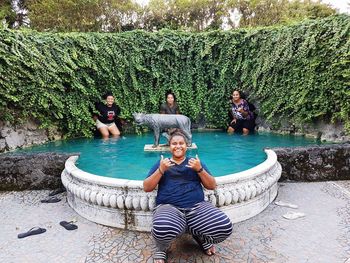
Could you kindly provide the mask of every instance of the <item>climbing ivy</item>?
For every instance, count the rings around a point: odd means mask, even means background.
[[[112,91],[122,110],[122,117],[131,119],[133,112],[157,113],[166,91],[170,89],[175,92],[182,113],[190,117],[194,123],[204,118],[209,127],[225,127],[227,119],[228,97],[236,86],[250,94],[250,99],[259,104],[260,114],[273,122],[277,126],[285,120],[296,125],[314,121],[321,118],[330,121],[339,121],[345,124],[346,130],[350,134],[350,40],[349,35],[350,17],[346,15],[339,15],[319,20],[307,21],[291,26],[197,33],[166,30],[152,33],[141,31],[134,31],[116,34],[106,33],[40,33],[33,31],[22,31],[0,30],[0,119],[19,122],[33,116],[41,122],[42,127],[59,126],[67,136],[90,136],[93,125],[91,114],[94,103],[107,91]]]

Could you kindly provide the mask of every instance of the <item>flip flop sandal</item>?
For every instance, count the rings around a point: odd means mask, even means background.
[[[306,213],[298,212],[289,212],[285,214],[282,216],[286,219],[293,220],[307,216],[304,214]]]
[[[53,196],[64,192],[67,190],[64,188],[59,188],[57,189],[56,189],[53,191],[49,193],[49,196]]]
[[[47,229],[38,227],[34,227],[32,228],[28,231],[23,233],[18,234],[18,238],[24,238],[32,235],[36,235],[41,234],[47,231],[45,230]]]
[[[279,206],[287,207],[295,209],[299,208],[298,207],[298,206],[294,204],[282,201],[276,201],[275,204]]]
[[[61,201],[61,199],[53,196],[47,199],[41,200],[41,203],[56,203],[60,201]]]
[[[61,221],[60,224],[62,226],[67,230],[74,230],[78,228],[78,226],[74,224],[73,225],[73,221],[68,222],[66,221]]]

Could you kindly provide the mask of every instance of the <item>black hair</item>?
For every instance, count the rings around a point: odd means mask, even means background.
[[[168,90],[165,95],[165,99],[167,100],[168,95],[172,95],[174,99],[174,102],[176,102],[176,97],[174,93],[170,90]]]
[[[187,139],[185,135],[182,130],[177,128],[178,129],[174,129],[170,134],[168,142],[169,140],[169,144],[173,138],[173,137],[178,136],[180,136],[184,138],[185,142],[187,142]]]
[[[232,93],[235,91],[237,91],[239,93],[240,97],[240,98],[245,99],[246,99],[246,97],[245,93],[238,89],[234,89]],[[233,98],[231,94],[229,98],[231,101]]]
[[[113,93],[109,91],[105,93],[102,97],[102,99],[106,100],[108,96],[113,96],[114,97],[114,95],[112,94]]]

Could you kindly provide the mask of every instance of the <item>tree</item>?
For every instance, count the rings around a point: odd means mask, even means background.
[[[308,0],[234,0],[151,0],[148,6],[145,7],[144,11],[142,24],[146,30],[158,30],[162,28],[179,29],[184,29],[194,31],[201,31],[209,29],[218,29],[222,28],[225,19],[231,27],[236,27],[235,24],[237,17],[232,17],[232,13],[238,13],[240,20],[239,27],[260,26],[266,26],[278,24],[286,24],[296,21],[300,21],[307,18],[313,19],[333,15],[336,11],[328,5],[321,3],[320,0],[316,1]]]
[[[2,23],[3,24],[7,24],[10,26],[8,27],[13,27],[16,21],[16,14],[14,10],[12,9],[11,0],[0,0],[0,27]]]
[[[284,24],[302,20],[308,18],[312,19],[326,17],[335,14],[336,10],[326,4],[324,4],[319,0],[315,2],[311,0],[291,0],[293,1],[285,0],[232,0],[228,3],[231,9],[237,9],[241,16],[239,26],[242,27],[267,26],[277,24]]]
[[[201,31],[209,28],[214,29],[219,29],[222,24],[222,17],[227,14],[225,0],[151,0],[148,6],[146,6],[143,18],[143,25],[146,30],[158,30],[162,28],[178,29],[182,29],[194,31]]]
[[[82,32],[97,31],[119,32],[123,30],[123,27],[132,24],[137,24],[133,17],[137,11],[138,5],[133,3],[131,0],[59,0],[27,0],[27,7],[29,11],[29,16],[32,28],[42,31],[50,30],[59,31],[80,31]]]
[[[191,31],[199,31],[223,28],[225,20],[232,27],[236,27],[236,18],[231,14],[235,13],[240,16],[239,27],[265,26],[290,23],[308,18],[312,19],[332,15],[337,11],[322,2],[311,0],[150,0],[148,5],[142,7],[133,0],[17,0],[18,5],[23,9],[28,10],[28,16],[30,20],[30,27],[39,31],[50,31],[67,32],[71,31],[92,32],[118,32],[136,29],[143,29],[151,31],[164,28],[175,29],[181,29]],[[4,19],[11,25],[24,25],[25,20],[22,13],[12,11],[10,0],[0,0],[2,4],[0,10],[0,18]]]

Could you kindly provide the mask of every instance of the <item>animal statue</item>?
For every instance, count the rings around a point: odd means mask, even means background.
[[[135,121],[137,125],[144,125],[152,129],[154,133],[154,141],[153,148],[158,147],[160,139],[160,134],[163,130],[171,128],[178,128],[182,130],[187,139],[187,145],[190,146],[192,145],[191,122],[189,118],[185,115],[173,114],[152,114],[134,113],[133,116]]]

